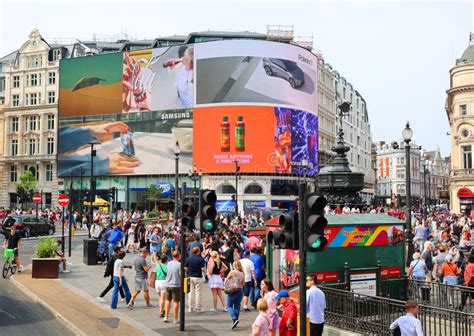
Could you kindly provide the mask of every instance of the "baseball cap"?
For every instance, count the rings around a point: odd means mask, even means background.
[[[282,290],[277,294],[276,299],[276,300],[280,300],[282,298],[289,298],[289,292],[286,290]]]
[[[243,254],[244,258],[245,257],[250,255],[250,251],[249,250],[245,250]]]

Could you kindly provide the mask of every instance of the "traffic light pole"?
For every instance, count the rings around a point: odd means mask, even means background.
[[[306,188],[306,183],[304,182],[299,184],[298,191],[298,199],[299,197],[298,206],[299,218],[298,222],[299,228],[299,248],[300,270],[299,297],[300,295],[300,335],[307,335],[306,330],[306,263],[306,233],[305,214],[306,204],[305,200]]]
[[[185,290],[184,286],[185,272],[185,267],[184,267],[186,260],[186,228],[182,221],[180,227],[181,228],[180,247],[181,262],[180,263],[180,274],[181,272],[180,281],[181,285],[180,298],[180,309],[179,316],[180,314],[179,328],[181,332],[185,330]],[[182,199],[182,204],[185,204],[186,190],[187,185],[183,181],[182,187],[182,191],[181,195]],[[183,214],[180,216],[183,217]]]

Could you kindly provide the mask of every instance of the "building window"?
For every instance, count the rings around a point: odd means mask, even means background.
[[[57,61],[60,60],[61,56],[61,50],[59,49],[57,49],[53,51],[53,61]]]
[[[465,104],[463,104],[459,106],[460,116],[466,116],[467,114],[467,105]]]
[[[48,155],[52,155],[54,152],[54,138],[50,137],[48,137],[47,140],[47,153]]]
[[[12,106],[17,107],[15,106],[19,106],[19,96],[18,94],[14,94],[13,96],[12,94]]]
[[[49,182],[53,180],[53,165],[51,164],[46,164],[45,169],[45,179],[48,183]]]
[[[470,133],[467,129],[463,129],[461,132],[461,136],[464,138],[468,138],[470,134]]]
[[[471,145],[467,145],[469,146],[462,146],[462,156],[463,168],[466,169],[472,169],[472,149]]]
[[[36,86],[40,84],[39,75],[37,74],[31,74],[29,77],[29,86]]]
[[[27,93],[26,96],[26,101],[28,105],[33,105],[31,106],[37,105],[39,104],[40,98],[40,93]]]
[[[17,180],[17,167],[15,165],[11,165],[13,166],[10,166],[10,182],[16,182]]]
[[[17,156],[18,154],[18,139],[12,139],[11,142],[11,148],[10,146],[11,152],[11,156]]]
[[[20,86],[20,76],[13,76],[12,87],[15,88],[19,88]]]
[[[39,121],[37,116],[28,116],[27,119],[27,123],[28,131],[36,131],[38,128],[39,130]]]
[[[56,100],[55,99],[55,91],[52,91],[48,92],[48,103],[51,104],[55,104]]]
[[[41,63],[40,61],[40,57],[38,56],[32,56],[31,59],[31,63],[30,61],[31,68],[35,68],[39,67]]]
[[[29,139],[28,142],[28,155],[35,155],[36,153],[37,147],[37,143],[36,139]]]
[[[52,85],[56,84],[56,73],[54,72],[49,72],[48,75],[48,84]]]
[[[19,118],[17,117],[12,117],[10,120],[10,131],[13,132],[18,132],[19,128]]]
[[[47,124],[48,130],[54,130],[55,120],[55,116],[50,114],[50,115],[47,116]]]

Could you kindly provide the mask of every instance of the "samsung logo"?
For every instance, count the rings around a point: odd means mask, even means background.
[[[306,63],[311,66],[313,65],[313,64],[312,60],[309,59],[301,55],[298,55],[298,60],[302,62]]]

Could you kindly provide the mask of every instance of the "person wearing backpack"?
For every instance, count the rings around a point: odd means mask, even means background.
[[[470,290],[466,290],[462,292],[461,305],[457,308],[462,311],[464,307],[468,298],[470,297],[471,303],[472,304],[473,304],[474,298],[474,253],[471,253],[468,259],[468,263],[464,271],[464,285],[470,288]]]
[[[104,296],[114,287],[113,276],[112,278],[115,260],[117,259],[118,252],[121,250],[120,247],[115,247],[114,250],[114,255],[109,260],[106,266],[104,273],[104,278],[109,277],[110,277],[110,281],[108,285],[97,298],[98,302],[104,303],[106,302],[104,298]],[[122,287],[119,287],[119,291],[121,298],[122,303],[125,299],[125,295]]]

